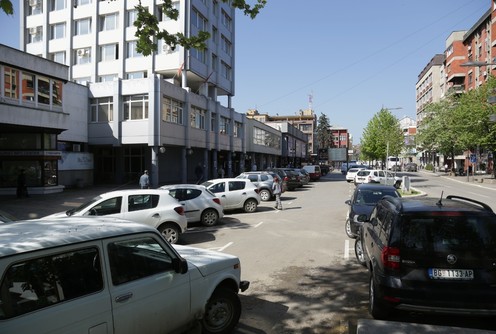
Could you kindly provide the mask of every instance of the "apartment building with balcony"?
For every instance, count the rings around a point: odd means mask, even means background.
[[[234,171],[244,169],[246,151],[244,139],[245,116],[235,112],[231,105],[231,99],[234,95],[235,43],[235,13],[231,5],[215,0],[182,0],[172,2],[179,13],[178,21],[171,20],[162,13],[161,0],[142,0],[141,4],[158,18],[160,27],[172,33],[179,32],[191,37],[201,30],[209,31],[212,37],[207,41],[207,50],[185,49],[180,46],[173,49],[159,41],[157,52],[145,57],[136,52],[135,21],[137,0],[108,1],[88,0],[21,0],[21,47],[23,51],[66,65],[68,69],[68,80],[88,87],[89,107],[83,113],[87,119],[88,137],[87,151],[94,155],[94,182],[135,182],[144,169],[150,170],[152,184],[156,186],[165,183],[193,181],[195,165],[203,163],[207,177],[216,176],[220,158],[227,163],[226,175],[233,175]]]

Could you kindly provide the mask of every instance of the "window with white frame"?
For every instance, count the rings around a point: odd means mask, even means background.
[[[162,98],[162,108],[161,112],[162,116],[162,120],[167,122],[179,124],[183,124],[183,103],[179,101],[170,98],[164,95]]]
[[[123,97],[124,103],[124,120],[139,120],[148,119],[148,94],[143,94],[141,95],[137,95],[125,96]]]
[[[76,20],[75,23],[75,35],[86,35],[91,33],[91,18],[83,18],[85,19]]]
[[[162,9],[162,5],[158,5],[160,6],[157,6],[158,11],[158,15],[159,21],[168,21],[173,20],[168,16],[166,14]],[[173,9],[177,10],[179,14],[180,6],[180,2],[178,1],[173,1],[172,4]]]
[[[19,98],[20,86],[20,71],[16,69],[6,66],[4,68],[4,89],[5,97],[17,99]]]
[[[228,118],[221,116],[220,120],[219,129],[220,134],[224,134],[228,135],[229,133],[229,129],[230,121]]]
[[[242,124],[240,122],[236,122],[235,120],[233,130],[233,137],[239,138],[241,135]]]
[[[91,0],[74,0],[75,6],[75,7],[80,6],[91,4]]]
[[[110,82],[115,80],[119,77],[118,76],[117,74],[106,74],[108,75],[103,75],[99,76],[99,82]]]
[[[66,0],[50,0],[50,9],[51,11],[55,11],[62,10],[66,8]]]
[[[75,60],[75,64],[79,65],[83,64],[87,64],[91,62],[91,48],[82,48],[74,51]]]
[[[233,79],[232,78],[232,70],[230,66],[226,63],[222,61],[221,64],[221,76],[229,80]]]
[[[118,13],[111,13],[104,15],[100,16],[100,31],[105,31],[114,30],[118,28]]]
[[[41,14],[43,13],[42,8],[43,10],[43,5],[42,0],[28,0],[28,11],[29,15],[34,15]]]
[[[225,10],[222,10],[222,15],[221,20],[222,24],[226,27],[228,31],[232,31],[232,19]]]
[[[193,8],[191,16],[191,25],[197,28],[202,31],[206,31],[207,29],[207,25],[208,21],[197,9]]]
[[[126,24],[127,27],[133,27],[138,15],[138,11],[136,9],[132,9],[127,11]]]
[[[26,72],[22,72],[22,99],[26,101],[34,101],[35,95],[35,75],[31,73]]]
[[[190,125],[191,127],[204,130],[205,128],[206,110],[205,110],[192,106],[190,116]]]
[[[126,74],[126,78],[129,79],[139,79],[146,78],[147,76],[147,72],[145,71],[140,71],[136,72],[129,72]]]
[[[232,44],[223,34],[221,37],[221,47],[224,52],[229,55],[232,56]]]
[[[100,46],[100,61],[104,62],[107,61],[112,61],[118,59],[118,44],[106,44],[108,45],[104,45]]]
[[[37,43],[42,41],[43,39],[42,30],[41,26],[37,26],[39,27],[34,27],[28,28],[29,40],[30,43]]]
[[[113,97],[103,97],[91,99],[90,104],[90,122],[109,122],[113,120]]]
[[[51,25],[50,26],[50,35],[52,40],[55,39],[61,39],[65,37],[66,24],[64,21],[63,23],[59,23]]]
[[[131,41],[127,42],[127,58],[129,58],[142,57],[143,55],[137,51],[137,41]]]
[[[59,51],[61,52],[56,52],[52,53],[51,58],[53,61],[62,64],[66,64],[65,61],[65,51]]]

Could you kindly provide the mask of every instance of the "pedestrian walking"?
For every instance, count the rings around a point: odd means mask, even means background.
[[[275,177],[277,178],[274,178],[273,187],[272,185],[273,194],[275,195],[276,201],[275,205],[275,209],[282,210],[281,195],[281,185],[279,181],[279,178]]]
[[[23,169],[21,169],[18,176],[17,181],[17,189],[16,193],[18,198],[27,197],[29,197],[27,189],[26,179],[25,170]]]
[[[144,172],[141,176],[139,180],[139,184],[141,189],[146,189],[150,188],[149,178],[148,171],[146,170],[144,170]]]
[[[203,168],[201,164],[202,163],[198,163],[198,164],[195,169],[195,174],[197,178],[197,184],[201,184],[203,179]]]
[[[221,165],[218,172],[220,177],[220,178],[224,178],[225,172],[222,166]]]

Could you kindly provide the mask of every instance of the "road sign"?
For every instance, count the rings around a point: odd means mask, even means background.
[[[471,154],[470,157],[470,162],[472,163],[476,163],[477,161],[476,154]]]

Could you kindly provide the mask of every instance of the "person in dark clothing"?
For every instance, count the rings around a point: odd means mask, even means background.
[[[195,169],[195,174],[197,178],[197,184],[198,184],[202,183],[203,177],[203,169],[201,163],[198,163],[198,164]]]
[[[26,180],[25,170],[23,169],[21,169],[18,176],[17,181],[17,197],[20,198],[25,197],[29,197],[28,194]]]

